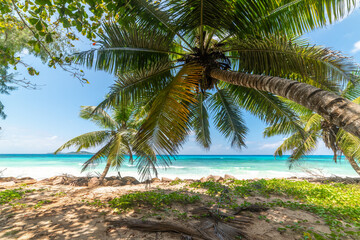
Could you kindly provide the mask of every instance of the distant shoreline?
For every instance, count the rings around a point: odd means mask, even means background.
[[[332,156],[310,156],[302,162],[302,164],[289,170],[287,156],[279,157],[275,159],[270,155],[179,155],[166,169],[159,162],[158,173],[160,177],[190,179],[196,179],[210,175],[222,175],[229,174],[241,179],[265,178],[288,177],[294,176],[299,177],[304,177],[308,176],[310,172],[318,175],[329,176],[335,175],[345,177],[358,177],[356,173],[345,159],[336,163],[333,162]],[[65,174],[76,176],[96,175],[96,172],[102,172],[105,166],[104,161],[92,165],[91,171],[80,172],[84,162],[89,159],[92,155],[78,154],[63,154],[59,155],[47,154],[9,154],[7,155],[0,155],[0,170],[7,169],[2,176],[31,177],[37,179],[42,179]],[[138,177],[138,170],[136,164],[132,164],[126,160],[122,165],[119,170],[122,176],[129,176]],[[107,176],[117,176],[117,170],[111,169]]]

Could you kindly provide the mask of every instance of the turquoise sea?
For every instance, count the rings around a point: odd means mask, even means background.
[[[334,175],[339,176],[357,177],[356,173],[344,158],[337,163],[333,163],[332,156],[309,156],[304,159],[299,167],[289,170],[286,156],[275,158],[269,155],[238,155],[234,156],[226,155],[183,155],[178,157],[168,169],[159,168],[159,177],[166,177],[173,178],[178,177],[183,179],[188,178],[198,179],[204,176],[213,175],[221,175],[230,174],[240,179],[259,178],[289,177],[294,176],[310,176],[309,172],[326,176]],[[63,174],[68,174],[76,176],[96,175],[96,172],[101,172],[105,164],[96,165],[93,170],[82,173],[80,172],[82,164],[92,155],[64,155],[42,154],[0,154],[0,171],[3,170],[2,176],[27,177],[32,177],[37,179],[41,179]],[[138,177],[136,165],[132,165],[127,162],[125,162],[119,171],[122,176],[131,176]],[[117,175],[117,172],[114,170],[109,172],[108,176]]]

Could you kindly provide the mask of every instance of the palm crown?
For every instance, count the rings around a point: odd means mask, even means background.
[[[352,71],[355,67],[349,60],[338,53],[325,48],[309,45],[306,41],[298,39],[297,36],[347,15],[355,5],[355,1],[341,1],[329,0],[313,1],[307,0],[287,1],[203,0],[163,1],[154,3],[144,0],[128,0],[123,5],[119,4],[119,11],[112,21],[105,23],[98,43],[100,47],[77,54],[78,61],[82,64],[116,74],[120,77],[112,87],[107,99],[100,104],[100,108],[116,105],[125,105],[129,103],[144,106],[148,113],[147,119],[142,125],[136,138],[135,148],[140,148],[144,144],[151,147],[157,154],[175,154],[193,128],[198,142],[207,149],[210,145],[208,111],[213,112],[215,126],[230,140],[233,146],[243,147],[246,130],[241,114],[241,109],[245,109],[270,124],[282,125],[300,130],[295,114],[274,93],[282,87],[292,90],[294,84],[283,86],[270,84],[275,78],[264,78],[264,76],[275,76],[298,81],[331,91],[337,90],[341,84],[353,79]],[[231,84],[227,80],[229,69],[238,72],[240,81],[245,82],[242,86]],[[268,82],[270,86],[264,85],[261,89],[256,82],[252,83],[254,79]]]
[[[77,151],[90,148],[99,147],[101,148],[88,160],[83,165],[82,172],[96,165],[96,163],[100,162],[106,159],[107,164],[102,174],[99,179],[101,181],[104,179],[110,167],[118,169],[122,166],[126,155],[129,156],[130,163],[134,163],[132,146],[134,142],[134,138],[142,121],[141,115],[139,111],[135,111],[130,107],[125,108],[119,107],[113,108],[112,115],[101,109],[97,109],[93,106],[83,106],[80,112],[80,117],[92,121],[105,130],[96,131],[83,134],[70,140],[57,149],[55,154],[66,148],[73,147],[71,146],[77,147]],[[142,178],[148,178],[152,170],[157,174],[155,166],[157,162],[157,160],[150,148],[143,148],[134,153],[139,153],[140,158],[136,158],[136,160],[139,172]]]

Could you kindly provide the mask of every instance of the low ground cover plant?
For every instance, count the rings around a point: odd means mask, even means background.
[[[14,200],[18,199],[22,199],[26,192],[27,193],[35,191],[33,190],[28,190],[30,189],[25,190],[21,188],[16,188],[18,189],[13,189],[5,190],[0,192],[0,205],[1,205],[12,202]]]
[[[197,189],[206,189],[205,193],[218,199],[221,199],[224,204],[220,207],[235,209],[244,208],[251,204],[245,201],[243,204],[237,204],[232,201],[225,202],[223,199],[232,199],[259,195],[267,197],[271,197],[282,196],[291,197],[295,200],[289,201],[285,201],[277,199],[272,202],[262,202],[256,203],[265,207],[282,207],[294,210],[303,210],[313,213],[322,218],[331,230],[331,234],[323,234],[304,229],[301,225],[295,225],[298,227],[287,228],[304,232],[304,239],[341,239],[346,236],[355,239],[360,239],[360,186],[356,184],[330,183],[324,184],[313,183],[306,181],[294,181],[283,179],[272,179],[268,180],[262,179],[257,181],[251,180],[234,180],[226,182],[224,184],[211,181],[203,182],[193,182],[188,186]],[[288,227],[284,226],[281,230],[283,231]]]
[[[191,196],[187,194],[175,191],[176,192],[167,193],[163,191],[149,191],[145,192],[137,192],[123,195],[117,198],[112,199],[108,202],[110,207],[115,209],[121,212],[136,207],[144,206],[148,206],[154,209],[160,210],[166,207],[170,206],[174,203],[187,204],[191,204],[200,201],[200,196],[196,195]]]

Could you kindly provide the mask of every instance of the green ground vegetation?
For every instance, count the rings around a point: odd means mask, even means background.
[[[197,195],[190,196],[190,195],[179,192],[175,192],[167,193],[163,191],[149,191],[145,192],[139,192],[127,194],[120,197],[112,199],[109,203],[109,207],[116,209],[116,211],[122,211],[134,208],[135,207],[145,206],[149,206],[154,209],[159,210],[163,209],[170,206],[175,203],[186,204],[191,204],[200,201],[200,197]]]
[[[13,189],[1,191],[0,194],[0,205],[6,204],[18,199],[22,199],[26,192],[27,193],[35,191],[33,190],[25,190],[21,188],[16,188],[18,189]]]
[[[27,204],[19,200],[22,200],[28,195],[31,193],[36,192],[34,191],[41,192],[45,190],[43,189],[26,189],[22,188],[27,186],[26,185],[23,186],[19,188],[4,190],[5,191],[0,191],[0,205],[5,205],[7,204],[13,208],[19,209],[28,207],[32,207],[35,209],[41,208],[44,204],[48,204],[52,202],[52,201],[44,199],[38,201],[34,204],[35,203],[31,203]]]
[[[104,208],[109,207],[119,214],[133,210],[144,215],[143,219],[154,217],[160,218],[174,216],[181,220],[197,219],[207,216],[194,215],[189,212],[177,208],[172,204],[179,204],[185,206],[196,207],[203,205],[228,211],[234,211],[247,208],[255,205],[259,207],[272,209],[281,207],[295,211],[299,210],[311,213],[321,219],[329,228],[331,233],[318,232],[310,225],[306,219],[299,219],[293,223],[285,222],[273,222],[279,226],[276,231],[291,233],[295,232],[301,235],[303,239],[319,240],[326,239],[332,240],[343,239],[360,239],[360,185],[331,182],[323,183],[317,183],[301,180],[297,181],[282,179],[274,179],[268,180],[262,179],[260,180],[228,180],[222,183],[212,181],[187,183],[183,181],[174,181],[169,185],[183,185],[182,189],[174,192],[159,189],[150,191],[129,193],[105,202],[96,199],[91,202],[86,201],[88,205]],[[250,213],[260,220],[270,223],[275,221],[260,213]],[[263,197],[254,203],[254,198],[250,201],[251,197]],[[315,224],[321,224],[317,220]]]
[[[272,179],[268,180],[261,179],[259,180],[227,180],[221,183],[212,181],[202,182],[173,181],[170,186],[179,186],[178,190],[167,190],[159,188],[155,190],[133,192],[116,197],[110,200],[88,199],[83,199],[84,204],[101,209],[101,214],[107,214],[111,211],[121,214],[132,212],[139,214],[145,220],[149,218],[164,219],[175,218],[181,221],[188,221],[192,219],[200,219],[207,216],[194,213],[193,209],[200,207],[210,207],[210,209],[218,209],[223,212],[247,211],[244,214],[267,223],[273,224],[280,234],[291,234],[295,233],[302,236],[302,239],[315,240],[360,239],[360,185],[335,182],[317,183],[301,180]],[[32,192],[40,190],[18,188],[16,189],[0,191],[0,205],[6,205],[18,208],[30,207],[35,210],[51,202],[45,199],[38,199],[33,203],[27,203],[25,197]],[[299,211],[311,213],[315,220],[309,220],[301,218],[281,221],[275,220],[267,215],[267,210],[255,212],[248,210],[254,206],[264,209],[271,209],[278,210],[282,208],[294,211]],[[317,224],[326,224],[331,232],[321,232],[315,228]],[[52,197],[64,197],[61,192]]]
[[[357,184],[332,183],[322,184],[313,183],[306,181],[293,181],[281,179],[276,179],[266,180],[262,179],[257,181],[247,180],[239,180],[229,181],[224,184],[213,182],[197,182],[190,184],[190,187],[200,189],[206,189],[206,194],[215,197],[223,208],[239,209],[251,205],[249,202],[245,201],[241,204],[236,204],[236,199],[253,196],[263,196],[267,198],[272,197],[272,201],[256,203],[265,207],[282,207],[294,210],[303,210],[314,214],[322,218],[326,224],[330,227],[331,234],[325,234],[317,233],[309,229],[302,228],[300,223],[293,225],[285,225],[284,228],[279,228],[279,232],[287,229],[303,231],[304,239],[342,239],[346,236],[354,236],[354,240],[360,238],[360,186]],[[279,197],[290,197],[294,200],[283,201]],[[262,217],[265,221],[269,221],[266,217]]]

